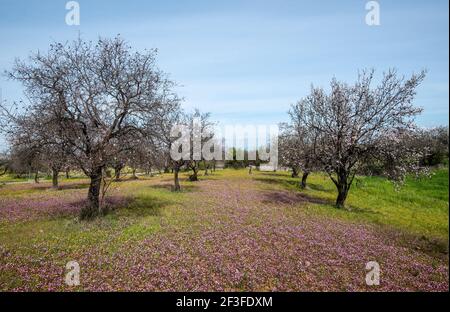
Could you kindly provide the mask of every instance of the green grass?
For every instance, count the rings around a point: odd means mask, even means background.
[[[0,185],[1,183],[12,182],[25,182],[30,179],[27,177],[17,177],[12,175],[6,174],[1,176],[0,177]]]
[[[1,176],[0,177],[0,184],[4,183],[21,182],[34,182],[34,175],[29,176],[27,175],[23,175],[19,177],[17,175],[11,174],[5,174]],[[66,178],[65,174],[64,173],[60,173],[59,178],[60,181],[74,181],[82,179],[86,179],[86,177],[81,173],[77,172],[76,174],[71,174],[69,178]],[[51,182],[52,178],[50,175],[48,175],[40,173],[39,176],[39,181],[46,182]]]
[[[141,177],[137,180],[126,180],[112,183],[111,193],[123,195],[130,198],[128,204],[92,221],[79,221],[76,216],[48,218],[38,218],[26,221],[8,222],[0,221],[0,262],[3,251],[10,251],[23,259],[41,259],[49,261],[62,268],[67,261],[75,259],[82,253],[89,253],[99,247],[102,252],[114,255],[125,246],[131,246],[146,239],[150,239],[155,235],[164,235],[179,231],[184,231],[193,235],[201,235],[201,230],[218,216],[214,214],[208,214],[209,208],[217,204],[204,195],[199,199],[196,195],[200,185],[215,180],[241,181],[241,191],[246,192],[246,181],[257,181],[256,185],[248,182],[249,187],[269,192],[287,190],[293,193],[303,193],[307,198],[324,200],[323,204],[304,201],[287,208],[283,212],[295,218],[306,217],[305,213],[315,217],[336,218],[355,223],[370,223],[393,229],[400,232],[426,238],[428,242],[433,239],[437,239],[441,242],[448,242],[448,168],[436,170],[431,179],[407,179],[406,183],[398,192],[391,182],[379,177],[359,177],[351,189],[347,202],[347,209],[336,209],[333,204],[336,196],[335,187],[326,175],[318,173],[310,174],[307,190],[300,190],[299,186],[300,178],[291,178],[288,172],[259,172],[255,170],[251,176],[247,170],[226,169],[217,171],[208,176],[199,175],[200,182],[187,182],[188,172],[181,172],[182,192],[171,192],[172,174],[165,174],[154,177]],[[88,186],[86,179],[66,180],[62,178],[62,190],[52,190],[50,182],[43,182],[39,186],[15,184],[0,186],[0,199],[13,197],[19,199],[38,196],[67,196],[75,192],[85,193]],[[0,281],[11,285],[23,283],[20,276],[9,273],[0,277]],[[249,224],[257,224],[259,215],[255,215],[255,219],[248,217]],[[217,226],[216,222],[210,226]]]
[[[369,222],[389,226],[431,238],[448,239],[448,186],[448,168],[435,170],[433,175],[430,179],[426,178],[416,179],[408,178],[404,186],[397,191],[392,183],[382,177],[358,177],[351,189],[346,204],[348,209],[338,209],[333,206],[337,193],[334,185],[327,175],[318,173],[311,174],[308,180],[308,188],[300,191],[299,185],[299,178],[291,178],[288,173],[279,172],[275,173],[258,173],[256,179],[266,184],[265,188],[270,187],[276,187],[301,192],[313,198],[318,198],[328,201],[330,204],[310,204],[310,210],[315,213],[356,221]]]
[[[95,246],[104,245],[113,252],[123,244],[141,240],[161,230],[161,222],[167,223],[176,219],[175,214],[181,214],[180,205],[186,193],[193,189],[188,182],[183,184],[184,188],[182,192],[172,193],[170,188],[147,184],[145,178],[140,180],[115,183],[111,189],[120,187],[120,193],[130,197],[130,201],[127,206],[113,211],[104,217],[98,218],[92,221],[79,221],[76,216],[15,222],[0,222],[0,247],[12,250],[19,254],[26,255],[41,254],[43,251],[37,251],[36,246],[45,246],[51,255],[62,252],[69,254],[83,251]],[[32,196],[40,190],[14,192],[8,190],[7,195],[15,194],[19,198],[26,195]],[[47,189],[40,192],[55,192],[69,192],[73,190],[62,191]]]

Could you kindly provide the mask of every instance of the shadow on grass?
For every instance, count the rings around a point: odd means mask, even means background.
[[[139,217],[154,216],[161,216],[161,209],[166,206],[174,203],[169,200],[162,199],[155,196],[146,195],[144,196],[140,196],[133,199],[128,204],[125,209],[120,209],[122,210],[117,211],[118,214],[123,215]]]
[[[155,184],[148,187],[152,188],[166,190],[171,192],[172,190],[173,192],[174,185],[170,184]],[[181,188],[181,192],[191,192],[199,188],[195,185],[182,185]],[[192,183],[198,183],[196,182],[189,182]]]
[[[89,183],[78,183],[74,184],[68,184],[60,185],[58,186],[58,190],[65,190],[80,189],[84,189],[89,187]]]
[[[319,191],[329,191],[329,189],[328,189],[322,185],[313,183],[308,183],[307,186],[309,188],[312,190]]]
[[[278,173],[276,172],[263,172],[259,171],[258,173],[263,176],[272,176],[282,178],[288,177],[287,175]],[[290,175],[289,176],[290,178]]]
[[[278,178],[273,178],[259,177],[255,178],[255,180],[270,184],[276,184],[296,190],[300,190],[300,186],[301,180],[300,178],[294,178],[283,176],[278,176]],[[317,191],[330,191],[330,189],[325,187],[322,185],[315,183],[307,182],[307,188]]]
[[[413,249],[425,253],[434,257],[438,257],[448,261],[449,247],[449,241],[446,239],[434,237],[427,237],[423,235],[419,235],[398,230],[389,226],[381,226],[381,228],[390,240],[395,241],[406,248]]]
[[[262,202],[269,203],[295,204],[301,202],[318,204],[330,206],[331,209],[337,209],[335,205],[335,201],[314,196],[303,193],[299,185],[300,181],[298,179],[282,178],[277,179],[273,178],[254,178],[258,181],[269,184],[282,186],[287,191],[275,191],[266,193]],[[357,207],[349,204],[347,204],[343,211],[350,213],[376,214],[378,213],[370,209]],[[307,188],[313,191],[319,191],[326,192],[330,190],[318,184],[308,183]]]
[[[292,189],[290,190],[298,189],[300,184],[300,180],[291,179],[287,179],[282,177],[276,178],[256,177],[254,180],[265,183],[273,185],[279,185],[285,188]]]
[[[294,204],[304,202],[319,204],[327,205],[331,205],[335,204],[331,201],[324,199],[314,197],[301,193],[295,193],[284,191],[275,191],[271,192],[264,192],[263,197],[262,203],[289,204]]]

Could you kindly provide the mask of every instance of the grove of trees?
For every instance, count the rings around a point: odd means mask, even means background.
[[[210,114],[196,110],[190,114],[183,112],[180,100],[174,91],[175,84],[156,64],[156,50],[136,52],[120,37],[89,42],[79,39],[65,44],[53,43],[46,53],[36,52],[26,60],[16,60],[12,69],[6,72],[7,77],[22,84],[28,103],[0,104],[0,126],[10,145],[9,153],[0,155],[0,176],[9,173],[32,176],[39,183],[39,172],[45,171],[51,174],[53,187],[58,188],[59,173],[80,169],[90,180],[85,208],[81,212],[80,218],[89,219],[104,213],[101,202],[103,178],[113,169],[115,174],[110,178],[120,181],[126,167],[131,169],[133,179],[137,177],[137,169],[151,174],[153,169],[173,173],[175,191],[181,190],[179,176],[180,170],[191,170],[189,180],[197,182],[200,169],[206,174],[215,167],[215,159],[195,156],[196,151],[190,148],[188,158],[175,160],[171,155],[172,145],[180,138],[178,133],[172,133],[172,125],[184,125],[189,131],[190,147],[195,141],[203,144],[222,138],[215,138]],[[426,174],[430,166],[448,162],[448,126],[422,130],[415,125],[414,119],[422,110],[412,105],[416,90],[425,77],[425,71],[407,78],[400,76],[394,69],[386,72],[378,84],[374,85],[374,70],[365,70],[360,73],[356,82],[349,84],[332,79],[329,91],[313,86],[309,95],[292,105],[289,113],[290,121],[282,124],[279,138],[279,164],[292,170],[292,178],[302,174],[299,186],[305,189],[309,173],[316,171],[325,172],[337,189],[336,207],[343,207],[356,175],[382,175],[400,184],[409,173]],[[231,152],[234,159],[225,161],[226,166],[234,168],[258,166],[262,163],[256,150],[256,160],[237,160],[235,147]]]

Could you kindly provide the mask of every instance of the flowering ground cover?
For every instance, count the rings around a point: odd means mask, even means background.
[[[301,192],[296,185],[299,181],[282,172],[268,173],[254,171],[252,175],[243,170],[220,170],[196,182],[182,181],[183,192],[171,193],[172,176],[164,175],[114,183],[107,202],[112,211],[104,217],[88,222],[78,220],[77,215],[87,191],[86,181],[80,180],[63,182],[60,190],[53,190],[48,183],[3,185],[0,189],[0,289],[16,291],[33,290],[92,291],[96,290],[179,291],[245,290],[258,291],[448,291],[448,169],[437,171],[431,181],[409,181],[398,193],[387,181],[377,178],[361,178],[350,194],[348,210],[338,210],[331,205],[335,191],[323,175],[315,174],[309,180],[309,187]],[[64,282],[67,261],[78,261],[81,270],[79,286],[67,286]],[[366,286],[366,264],[369,260],[380,263],[381,277],[379,286]]]

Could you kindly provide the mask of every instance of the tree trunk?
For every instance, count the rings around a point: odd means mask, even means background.
[[[349,183],[347,180],[348,175],[345,171],[341,171],[341,172],[338,176],[337,182],[336,186],[338,191],[338,196],[336,200],[336,207],[339,208],[343,208],[345,207],[345,203],[351,184],[351,180]]]
[[[65,172],[66,176],[66,179],[69,179],[70,177],[70,170],[68,169],[67,168]]]
[[[181,189],[179,181],[179,175],[178,177],[179,170],[180,169],[176,167],[173,171],[174,171],[174,191],[180,191]]]
[[[82,219],[91,219],[100,214],[100,193],[102,177],[102,167],[98,167],[100,168],[95,168],[90,176],[90,184],[88,192],[87,202],[86,206],[82,209],[80,217]]]
[[[309,175],[309,172],[303,172],[303,173],[300,186],[301,186],[302,189],[306,188],[308,175]]]
[[[192,181],[198,181],[198,169],[199,168],[195,167],[193,169],[193,174],[189,176],[189,180]]]
[[[138,178],[136,174],[136,170],[134,167],[132,170],[132,179],[138,179]]]
[[[124,167],[122,163],[116,163],[116,165],[114,167],[114,177],[116,181],[120,180],[121,175],[121,171],[123,168]]]
[[[52,187],[54,188],[58,188],[58,180],[59,170],[53,168],[52,171]]]
[[[338,196],[336,202],[336,207],[339,208],[343,208],[345,207],[345,203],[348,193],[348,189],[345,185],[343,186],[338,187]]]
[[[34,177],[34,181],[35,183],[39,183],[39,176],[37,175],[39,175],[38,171],[35,171]]]
[[[294,178],[298,177],[298,170],[296,168],[292,168],[292,173],[291,177]]]

